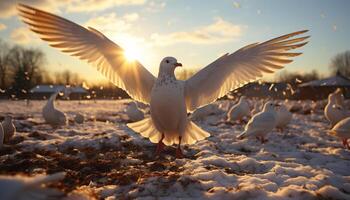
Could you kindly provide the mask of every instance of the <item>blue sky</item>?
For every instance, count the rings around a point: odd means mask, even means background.
[[[81,0],[65,1],[43,0],[24,0],[19,1],[57,14],[84,26],[89,25],[96,28],[105,34],[118,44],[136,54],[139,59],[152,73],[156,74],[160,60],[166,56],[173,56],[183,63],[185,68],[192,69],[202,68],[224,53],[233,52],[241,47],[251,43],[264,41],[280,35],[304,29],[309,29],[311,37],[309,44],[302,49],[303,55],[295,59],[293,63],[286,66],[287,71],[305,72],[315,69],[324,75],[328,73],[330,60],[335,54],[350,49],[350,28],[349,24],[350,18],[349,10],[350,6],[350,0],[295,0],[291,1],[283,0],[224,0],[212,1],[195,0],[191,1],[181,0],[156,1],[152,0]],[[7,0],[0,2],[0,37],[12,44],[18,44],[42,49],[46,54],[46,67],[48,71],[59,71],[65,69],[69,69],[80,74],[85,78],[97,81],[103,79],[94,68],[74,58],[69,57],[50,47],[28,31],[25,25],[19,21],[15,11],[15,1]]]

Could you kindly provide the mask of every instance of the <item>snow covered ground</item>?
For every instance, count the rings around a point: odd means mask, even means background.
[[[130,100],[112,101],[57,101],[56,107],[65,112],[70,120],[69,125],[55,129],[44,123],[40,113],[45,101],[0,101],[0,118],[9,112],[14,116],[17,129],[16,135],[4,149],[0,150],[0,174],[12,175],[17,174],[32,175],[65,171],[67,175],[63,182],[51,185],[69,194],[84,196],[88,199],[173,199],[177,198],[188,199],[350,199],[350,151],[344,149],[338,139],[325,133],[329,126],[322,113],[323,102],[313,105],[309,101],[298,102],[288,101],[288,106],[294,111],[293,120],[283,132],[274,131],[269,135],[267,143],[263,144],[254,139],[236,140],[235,136],[242,132],[244,124],[233,125],[223,122],[228,108],[234,102],[220,101],[215,103],[214,112],[202,112],[210,115],[203,117],[198,117],[196,123],[211,133],[210,137],[193,145],[183,146],[186,159],[174,159],[175,147],[168,147],[160,158],[154,158],[155,145],[129,129],[125,124],[129,121],[124,110]],[[73,118],[78,112],[84,115],[86,120],[82,125],[74,123]],[[144,106],[145,114],[149,110]]]

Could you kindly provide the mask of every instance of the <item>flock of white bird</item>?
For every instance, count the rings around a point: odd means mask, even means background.
[[[175,68],[182,66],[174,57],[165,57],[160,64],[158,77],[153,76],[139,61],[128,61],[124,55],[123,49],[100,32],[92,27],[86,28],[56,15],[20,3],[18,7],[19,14],[25,24],[43,40],[48,42],[51,46],[87,62],[92,64],[115,85],[123,89],[135,100],[150,105],[150,116],[143,117],[143,113],[138,112],[136,104],[127,109],[126,113],[136,122],[127,124],[130,128],[148,138],[151,142],[158,143],[156,152],[160,153],[164,145],[177,144],[176,157],[180,158],[183,156],[180,144],[192,144],[211,135],[191,121],[199,116],[187,117],[188,113],[213,102],[219,98],[247,83],[261,78],[264,73],[272,73],[293,61],[292,58],[302,54],[288,51],[297,49],[307,44],[306,40],[309,36],[298,37],[308,30],[299,31],[277,37],[261,43],[253,43],[242,48],[233,53],[226,53],[185,81],[177,80],[174,73]],[[241,97],[238,103],[227,112],[227,120],[231,122],[242,121],[253,113],[253,115],[246,125],[244,132],[236,137],[239,139],[247,137],[257,137],[262,143],[266,142],[266,137],[274,128],[283,129],[290,122],[292,115],[285,106],[276,104],[272,101],[266,102],[260,112],[258,104],[251,113],[246,97]],[[43,184],[61,179],[65,174],[56,174],[41,178],[36,178],[32,180],[0,177],[0,185],[6,187],[6,193],[0,192],[0,199],[21,199],[18,195],[34,196],[32,199],[46,199],[57,194],[42,188]],[[328,104],[325,109],[325,115],[331,123],[333,128],[328,133],[341,137],[345,146],[349,148],[347,141],[349,137],[350,121],[341,104],[340,91],[330,95]],[[55,108],[54,103],[57,93],[55,93],[43,108],[43,117],[47,123],[54,127],[63,126],[67,123],[67,118],[64,113]],[[0,127],[0,134],[1,143],[13,135],[15,131],[11,118],[7,117]],[[74,119],[78,123],[84,123],[84,115],[77,114]],[[203,109],[203,113],[211,111]]]
[[[232,124],[242,124],[246,123],[244,131],[236,137],[237,139],[250,138],[256,138],[262,143],[267,142],[266,138],[269,133],[276,129],[283,131],[291,121],[293,115],[289,110],[286,105],[268,100],[261,110],[261,101],[255,101],[251,111],[248,99],[244,96],[241,96],[238,102],[228,109],[226,121]],[[64,172],[51,175],[34,177],[30,178],[18,176],[0,176],[0,188],[9,188],[5,191],[0,193],[0,199],[32,199],[45,199],[61,196],[63,194],[55,190],[46,188],[45,184],[56,181],[61,181],[64,177]],[[328,132],[332,135],[338,137],[342,140],[344,147],[350,149],[350,147],[347,141],[350,137],[350,116],[344,107],[344,97],[340,89],[335,91],[328,96],[328,102],[324,109],[324,113],[325,117],[329,122],[332,128]],[[46,123],[54,127],[63,126],[67,124],[67,118],[65,113],[55,108],[55,100],[59,92],[55,92],[48,100],[42,110],[42,115]],[[15,135],[16,131],[12,116],[6,115],[0,126],[0,150],[4,143],[7,143]],[[131,121],[138,121],[144,119],[144,113],[140,110],[135,102],[131,102],[124,111]],[[211,114],[217,114],[217,105],[211,104],[192,114],[192,119],[200,120]],[[84,115],[77,114],[74,119],[76,123],[84,123]],[[247,124],[244,120],[251,117]]]

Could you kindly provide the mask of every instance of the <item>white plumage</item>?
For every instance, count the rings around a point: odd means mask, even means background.
[[[251,114],[250,111],[249,104],[245,96],[241,96],[239,101],[238,102],[238,103],[231,107],[227,114],[227,120],[231,122],[238,121],[236,120],[241,120],[245,117],[251,116],[249,115]]]
[[[202,107],[196,110],[192,113],[190,118],[195,121],[203,120],[207,117],[211,115],[213,115],[220,114],[221,112],[218,105],[213,104],[209,104],[207,105]]]
[[[324,110],[325,117],[326,117],[329,122],[330,122],[332,127],[341,120],[349,116],[348,112],[341,106],[336,103],[336,98],[337,98],[335,94],[330,94],[328,97],[328,102]]]
[[[335,96],[335,103],[340,106],[344,107],[345,104],[344,103],[345,99],[341,89],[339,88],[333,93]]]
[[[276,110],[277,116],[277,120],[276,127],[282,129],[286,127],[288,125],[292,118],[292,114],[284,104],[281,104]]]
[[[130,102],[129,105],[128,104],[125,110],[125,114],[126,113],[130,121],[134,122],[137,121],[144,119],[144,113],[138,108],[136,103],[134,102]]]
[[[348,142],[348,140],[350,137],[350,117],[346,117],[348,118],[343,119],[336,124],[329,132],[329,133],[338,137],[342,140],[344,147],[348,148],[350,151],[350,146]]]
[[[43,107],[42,112],[43,118],[46,120],[44,121],[54,127],[65,125],[66,125],[67,121],[66,115],[62,112],[55,108],[54,102],[59,92],[57,92],[52,95],[51,96],[44,107]]]
[[[10,139],[11,138],[12,138],[16,131],[15,125],[13,124],[13,120],[12,116],[6,115],[4,121],[0,124],[2,124],[4,134],[4,138],[3,142],[5,143],[9,141]]]
[[[277,121],[277,114],[275,110],[275,104],[270,101],[269,101],[265,103],[263,110],[259,113],[258,113],[251,118],[245,127],[245,130],[241,134],[237,136],[237,139],[242,139],[246,137],[256,136],[263,144],[266,141],[265,136],[275,128]]]
[[[304,46],[307,42],[303,41],[309,36],[290,39],[307,31],[300,31],[281,36],[262,43],[256,43],[246,46],[231,54],[225,54],[185,81],[175,80],[174,69],[180,65],[175,58],[167,57],[161,61],[157,79],[138,61],[129,61],[125,58],[123,49],[94,28],[85,28],[53,14],[21,4],[18,9],[25,23],[29,25],[31,30],[35,32],[52,46],[88,62],[96,66],[98,70],[117,86],[125,90],[133,99],[150,105],[151,117],[128,125],[133,130],[148,138],[153,142],[169,145],[176,143],[192,144],[201,139],[208,137],[209,133],[199,128],[187,118],[187,112],[191,112],[216,100],[231,91],[249,82],[254,81],[262,77],[264,73],[272,73],[281,68],[286,64],[292,62],[290,58],[302,54],[287,51]]]
[[[33,200],[62,199],[65,194],[55,189],[51,189],[44,186],[46,184],[55,182],[59,181],[63,179],[66,173],[57,173],[52,175],[32,177],[31,178],[27,177],[19,176],[6,176],[0,175],[0,200]]]
[[[251,114],[252,116],[258,113],[263,109],[261,108],[263,105],[261,102],[261,101],[256,100],[253,108],[251,112]]]

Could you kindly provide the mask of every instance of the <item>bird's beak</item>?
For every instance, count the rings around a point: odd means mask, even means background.
[[[277,103],[275,105],[276,107],[280,107],[282,105]]]
[[[182,68],[182,64],[180,63],[175,63],[175,67],[181,66]]]

